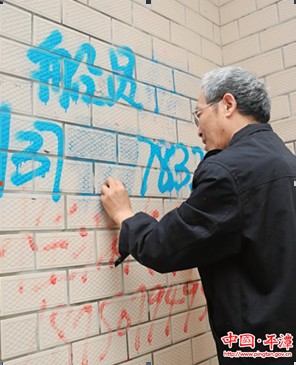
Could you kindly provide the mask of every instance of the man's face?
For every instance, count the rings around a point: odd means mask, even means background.
[[[199,110],[197,114],[199,121],[198,133],[201,138],[204,145],[205,150],[208,151],[215,149],[225,149],[228,143],[228,139],[226,135],[225,124],[225,120],[223,110],[223,99],[218,103],[213,104],[215,105],[204,107],[209,104],[206,101],[203,93],[201,93],[199,97],[196,109]]]

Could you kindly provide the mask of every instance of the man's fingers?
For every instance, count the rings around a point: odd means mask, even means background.
[[[104,195],[108,192],[109,187],[107,185],[103,185],[101,188],[101,192],[103,196]]]

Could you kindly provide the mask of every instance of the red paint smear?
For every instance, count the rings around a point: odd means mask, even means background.
[[[189,304],[189,309],[191,309],[193,304],[194,298],[197,293],[199,284],[195,282],[191,282],[193,283],[188,283],[188,287],[185,283],[183,286],[183,291],[184,295],[188,296],[192,296],[191,297]],[[188,312],[186,316],[186,317],[183,329],[186,334],[188,331],[188,327],[190,312]],[[191,285],[191,287],[189,290],[189,286]]]
[[[106,319],[103,314],[105,308],[107,304],[107,302],[101,302],[100,305],[99,312],[101,321],[104,323],[107,329],[108,335],[107,342],[104,351],[99,356],[99,361],[103,361],[107,355],[109,351],[110,347],[112,343],[112,331],[111,327],[109,323]]]
[[[101,219],[99,214],[97,213],[93,218],[94,222],[95,220],[96,228],[100,227],[99,226],[99,224]]]
[[[73,258],[76,259],[78,258],[85,249],[86,248],[84,244],[83,246],[79,247],[80,248],[76,251],[78,252],[73,252],[72,255]]]
[[[83,312],[90,314],[92,313],[92,306],[90,305],[86,305],[82,308]]]
[[[80,228],[80,233],[79,233],[81,237],[86,237],[88,234],[85,227],[81,227],[83,228]]]
[[[153,270],[149,268],[147,268],[150,275],[153,276],[154,276],[155,273],[154,270]]]
[[[0,257],[4,257],[7,251],[6,248],[0,248]]]
[[[74,281],[76,277],[76,273],[71,273],[69,276],[69,281]]]
[[[68,249],[69,245],[69,242],[65,240],[61,240],[50,243],[43,248],[43,251],[46,251],[55,250],[59,248],[62,249]]]
[[[36,246],[32,236],[28,235],[27,238],[29,245],[32,251],[38,251],[38,249],[37,244]]]
[[[178,289],[176,288],[171,287],[167,289],[165,297],[165,303],[169,305],[169,312],[167,321],[165,331],[166,336],[168,336],[170,332],[170,318],[173,311],[174,306],[177,304],[182,304],[185,302],[185,298],[176,298],[176,296]],[[172,293],[172,298],[171,296]]]
[[[54,274],[52,274],[50,278],[50,282],[53,286],[54,285],[57,283],[57,279],[58,279],[56,275]]]
[[[129,274],[129,262],[126,262],[124,265],[124,274],[127,275]]]
[[[72,205],[68,214],[71,215],[77,212],[78,208],[78,207],[76,203],[72,204]]]
[[[3,181],[0,181],[0,186],[3,186]]]
[[[87,274],[86,272],[83,276],[82,274],[81,281],[84,283],[86,283],[87,279]]]
[[[55,219],[54,222],[60,222],[62,219],[62,215],[58,215]]]
[[[18,290],[20,294],[23,294],[24,290],[24,288],[23,284],[20,284]]]
[[[95,263],[97,270],[99,270],[101,269],[101,266],[103,259],[101,255],[96,262],[96,265]]]
[[[146,298],[146,287],[143,283],[137,290],[137,292],[141,292],[142,293],[141,298],[140,309],[140,313],[137,324],[141,323],[141,321],[144,309]],[[140,338],[141,326],[137,326],[135,338],[135,343],[134,345],[137,352],[139,351],[141,345],[140,340]]]
[[[175,277],[177,274],[178,273],[174,271],[173,273],[172,271],[172,275]]]
[[[38,226],[40,224],[41,220],[41,216],[37,217],[35,221],[35,225]]]
[[[156,304],[152,315],[152,321],[149,329],[148,336],[147,340],[149,344],[151,344],[153,339],[154,320],[156,319],[157,313],[159,309],[159,307],[165,292],[165,289],[159,285],[157,285],[156,288],[156,290],[150,292],[148,298],[149,305],[151,305]]]
[[[153,210],[152,212],[152,216],[157,219],[159,217],[159,213],[158,210]]]
[[[45,310],[47,306],[46,299],[42,299],[42,302],[40,310],[41,308],[41,310]]]
[[[59,338],[62,340],[64,341],[62,342],[68,343],[69,341],[65,339],[65,337],[64,332],[60,329],[58,327],[56,323],[56,320],[58,312],[56,311],[54,311],[50,316],[50,323],[53,329],[55,330],[58,337]]]
[[[126,321],[126,326],[127,328],[131,327],[131,319],[129,315],[126,310],[127,309],[123,309],[120,314],[120,318],[117,327],[117,332],[119,336],[121,336],[125,335],[126,331],[127,330],[121,331],[122,326],[122,322],[125,321]]]

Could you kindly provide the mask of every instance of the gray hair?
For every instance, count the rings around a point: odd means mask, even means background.
[[[263,123],[267,123],[270,118],[270,113],[271,103],[268,95],[266,86],[262,82],[258,80],[256,76],[249,72],[239,67],[223,67],[211,71],[204,75],[201,81],[201,89],[205,96],[206,103],[218,102],[222,99],[225,93],[231,93],[237,101],[237,108],[242,115],[251,116],[258,122]]]

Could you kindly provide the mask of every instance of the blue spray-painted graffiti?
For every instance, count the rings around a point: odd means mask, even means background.
[[[171,193],[175,190],[178,191],[189,183],[191,179],[191,175],[189,170],[186,165],[188,163],[189,155],[189,148],[182,143],[172,144],[165,141],[160,141],[156,142],[144,137],[140,136],[138,138],[139,142],[147,143],[150,147],[150,153],[144,174],[141,190],[141,197],[146,195],[149,175],[155,158],[157,159],[160,164],[160,172],[158,180],[158,188],[161,193],[165,193],[167,192]],[[173,158],[176,154],[178,150],[183,152],[183,157],[182,161],[171,166],[173,162]],[[203,156],[203,151],[198,147],[192,147],[190,151],[194,154],[199,154],[201,159]],[[182,179],[178,180],[177,176],[181,174],[182,172]]]
[[[39,85],[39,97],[42,102],[46,104],[50,98],[50,88],[49,84],[51,83],[53,92],[60,92],[59,99],[60,106],[66,111],[69,108],[71,100],[77,104],[80,96],[83,103],[101,106],[106,105],[110,107],[120,100],[124,101],[135,108],[142,109],[143,105],[135,100],[136,96],[137,84],[133,77],[135,66],[135,56],[132,50],[128,47],[124,47],[120,49],[109,49],[109,56],[112,70],[115,80],[111,74],[106,78],[108,93],[103,100],[95,97],[96,83],[93,77],[100,77],[104,76],[104,72],[102,68],[94,66],[96,58],[96,51],[92,45],[87,43],[82,44],[77,51],[74,57],[65,48],[58,48],[63,39],[61,32],[55,29],[37,48],[32,48],[28,51],[27,55],[30,61],[39,66],[38,69],[32,72],[32,78],[43,83]],[[74,79],[80,66],[84,59],[86,59],[86,66],[89,74],[81,74],[75,82]],[[82,94],[78,94],[81,90],[80,84],[84,84],[85,89]],[[65,70],[62,73],[62,64]]]
[[[57,165],[54,182],[52,198],[54,202],[58,202],[60,198],[60,184],[63,165],[64,143],[64,136],[63,129],[59,126],[51,122],[40,121],[36,120],[33,125],[36,131],[18,131],[15,138],[20,142],[29,143],[29,145],[20,152],[12,153],[11,160],[16,169],[11,176],[11,182],[16,186],[20,186],[37,177],[45,178],[51,167],[51,163],[49,158],[38,153],[43,145],[43,138],[40,132],[49,132],[54,134],[57,139],[57,155],[60,156],[57,161]],[[11,114],[10,107],[6,105],[0,106],[0,123],[1,133],[0,148],[6,150],[9,148],[10,136],[10,128]],[[7,162],[7,158],[8,156],[6,152],[1,152],[1,160],[0,181],[2,182],[0,186],[0,197],[3,196],[4,183],[6,178]],[[27,162],[34,160],[40,166],[36,168],[37,169],[24,173],[19,172],[21,166]]]
[[[73,57],[67,49],[60,47],[63,37],[60,31],[54,29],[40,44],[37,48],[30,48],[27,54],[28,59],[39,67],[31,73],[33,79],[38,81],[38,99],[46,105],[50,100],[52,92],[57,94],[59,106],[67,112],[72,102],[76,103],[81,102],[89,105],[106,106],[111,107],[120,101],[140,110],[143,109],[143,104],[137,101],[137,83],[134,78],[135,68],[135,56],[131,48],[127,47],[109,49],[109,59],[112,72],[107,72],[94,64],[96,60],[96,51],[91,44],[85,43],[79,46]],[[55,203],[60,200],[60,185],[63,167],[64,145],[64,136],[63,129],[55,123],[36,120],[33,124],[33,130],[18,131],[15,136],[17,141],[27,145],[21,152],[16,152],[11,155],[11,161],[15,169],[10,178],[11,183],[16,186],[21,186],[37,177],[45,178],[51,168],[51,162],[48,157],[38,153],[43,145],[44,141],[42,133],[48,132],[55,135],[57,142],[57,164],[52,191],[52,198]],[[150,148],[150,153],[145,168],[141,190],[141,197],[147,194],[149,176],[154,162],[158,161],[160,167],[158,179],[158,188],[160,193],[166,193],[179,192],[182,187],[190,186],[191,175],[187,165],[191,154],[199,154],[201,160],[204,154],[199,147],[187,147],[181,143],[173,144],[163,141],[154,141],[139,135],[138,142],[148,144]],[[0,107],[0,118],[1,134],[0,147],[2,151],[8,151],[10,140],[10,128],[11,110],[6,104]],[[0,152],[0,197],[3,196],[4,186],[7,172],[8,152]],[[101,99],[96,93],[98,81],[104,78],[107,92]],[[33,160],[38,167],[31,171],[22,173],[20,167]],[[154,92],[148,89],[149,98],[154,98],[154,114],[159,112],[156,88]],[[84,74],[79,68],[83,65]]]

